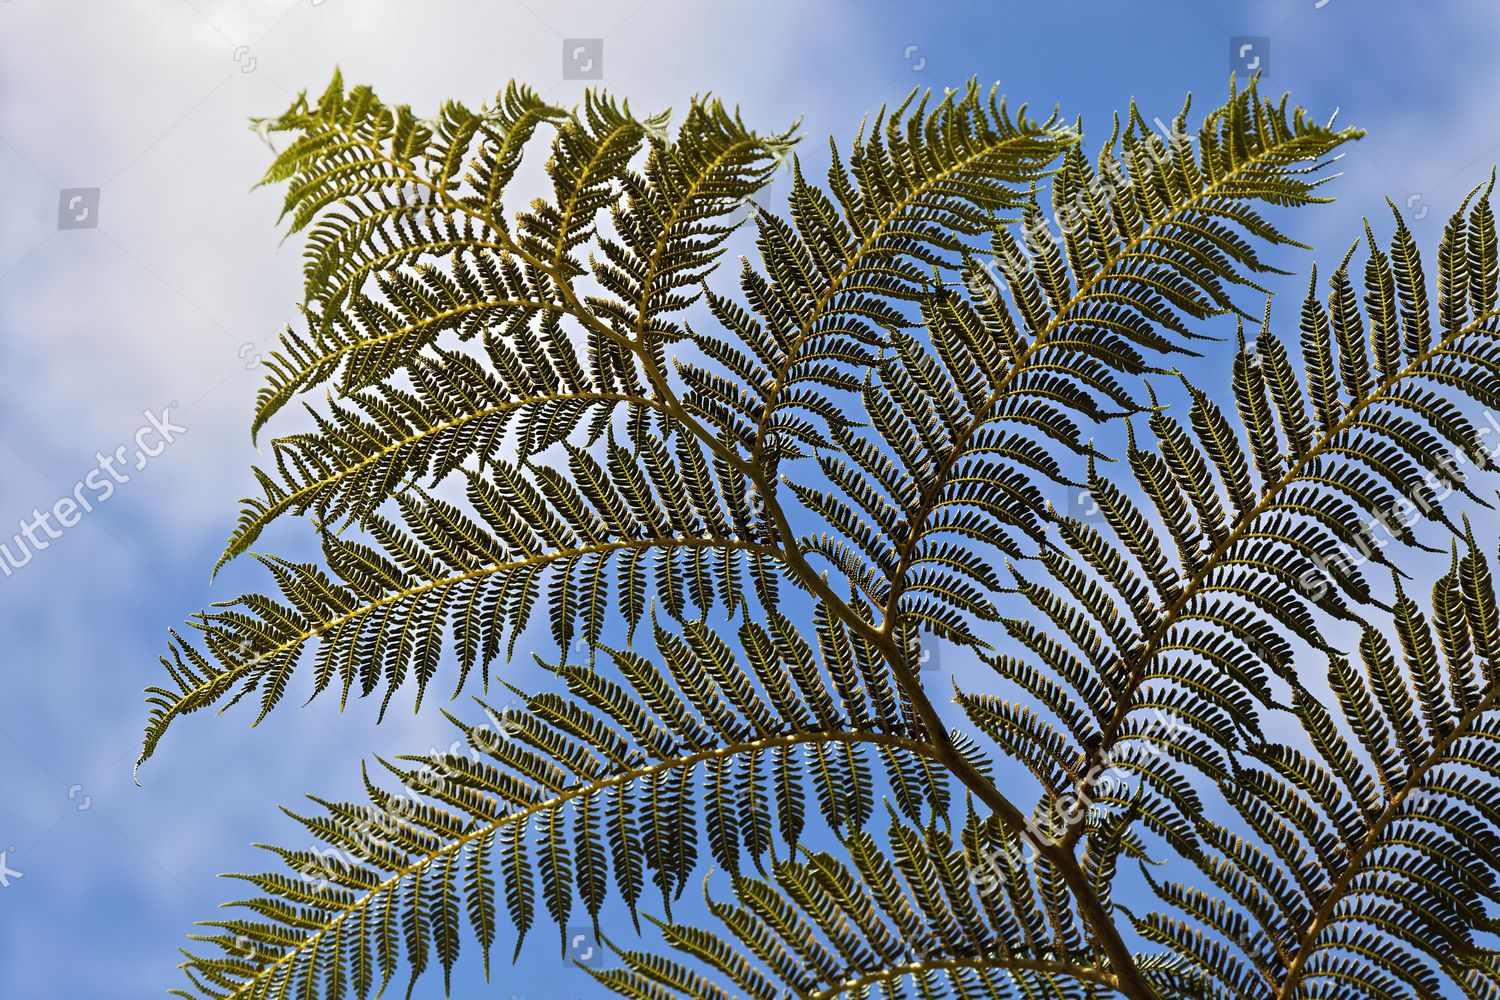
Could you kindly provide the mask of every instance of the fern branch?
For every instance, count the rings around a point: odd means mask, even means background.
[[[909,975],[919,975],[930,972],[958,972],[966,970],[1037,973],[1047,976],[1060,976],[1115,989],[1119,988],[1119,979],[1110,972],[1063,962],[1038,961],[1012,957],[936,959],[899,965],[861,974],[833,987],[809,994],[807,1000],[828,1000],[848,994],[864,996],[863,990],[899,981]]]
[[[1406,380],[1422,375],[1426,365],[1458,342],[1483,329],[1486,323],[1500,318],[1500,309],[1491,309],[1459,328],[1451,331],[1415,356],[1405,366],[1375,385],[1369,392],[1350,402],[1343,416],[1314,440],[1309,448],[1290,463],[1284,476],[1264,489],[1256,505],[1238,516],[1227,533],[1185,580],[1180,594],[1164,610],[1154,629],[1146,636],[1140,655],[1133,657],[1127,681],[1097,745],[1089,751],[1078,772],[1082,777],[1078,794],[1086,797],[1094,791],[1090,786],[1099,764],[1113,753],[1121,729],[1133,709],[1134,696],[1143,681],[1148,666],[1188,606],[1235,546],[1250,534],[1256,522],[1287,489],[1299,481],[1310,464],[1328,453],[1351,427],[1357,425],[1364,411],[1385,400],[1393,389]],[[1067,838],[1075,844],[1084,831],[1077,827],[1068,830]]]
[[[280,701],[289,675],[307,644],[399,605],[411,605],[427,595],[441,600],[457,586],[473,581],[570,562],[588,556],[604,557],[629,551],[715,549],[740,552],[780,559],[780,551],[764,544],[731,538],[661,536],[612,540],[504,559],[395,589],[336,614],[316,617],[310,626],[300,627],[294,618],[279,612],[264,625],[283,625],[281,632],[263,632],[238,619],[206,616],[200,625],[219,645],[232,652],[254,649],[254,655],[225,657],[231,664],[215,671],[206,660],[182,646],[187,662],[164,663],[178,682],[178,690],[148,687],[148,701],[153,707],[135,772],[154,752],[162,736],[177,718],[220,700],[241,680],[246,684],[231,701],[231,705],[265,681],[257,723]],[[391,691],[404,677],[404,671],[391,677]],[[344,676],[346,695],[354,676],[351,671]],[[249,639],[261,640],[264,633],[273,636],[271,641],[252,644]],[[318,688],[329,682],[325,675]]]
[[[266,526],[288,511],[302,512],[314,506],[322,511],[324,520],[330,520],[329,508],[349,492],[347,484],[360,482],[363,475],[428,441],[450,435],[468,426],[545,405],[607,403],[626,403],[653,409],[661,409],[655,400],[630,393],[601,391],[554,391],[512,399],[457,414],[419,427],[408,434],[382,441],[321,477],[298,484],[246,509],[234,534],[215,567],[215,572],[231,559],[249,550]],[[381,501],[388,491],[374,491],[356,499],[356,514],[368,513],[370,503]],[[390,475],[389,479],[400,480],[402,475]]]
[[[765,452],[766,436],[776,412],[780,395],[791,370],[796,364],[816,325],[825,319],[828,306],[845,288],[850,279],[859,274],[869,255],[890,256],[894,252],[883,243],[905,223],[905,213],[954,179],[982,164],[1000,158],[1012,147],[1034,154],[1038,136],[1024,131],[1014,134],[1001,131],[994,134],[990,141],[973,144],[968,152],[921,179],[881,212],[879,222],[862,237],[851,252],[841,247],[842,267],[813,301],[784,349],[784,355],[764,392],[764,400],[749,450],[749,460],[754,464],[761,464]],[[891,119],[892,131],[900,114],[899,110]]]
[[[1233,167],[1146,225],[1102,262],[1098,270],[1079,282],[1078,287],[1026,344],[994,389],[941,458],[936,473],[921,491],[921,500],[906,539],[902,545],[885,609],[885,629],[892,630],[907,573],[937,501],[971,440],[993,417],[993,410],[1007,398],[1018,376],[1029,370],[1029,361],[1051,346],[1051,338],[1066,326],[1090,321],[1083,308],[1091,304],[1097,287],[1115,276],[1138,257],[1170,265],[1174,262],[1157,260],[1155,254],[1142,250],[1161,238],[1162,233],[1178,225],[1268,163],[1284,164],[1289,150],[1301,142],[1302,137],[1295,135],[1283,142],[1270,144],[1235,163]],[[1258,103],[1253,88],[1246,93],[1251,101]],[[1345,132],[1344,138],[1355,136],[1355,132]]]
[[[264,996],[272,989],[290,984],[300,964],[317,961],[324,939],[338,939],[343,928],[375,903],[390,898],[398,886],[477,845],[486,843],[507,828],[523,826],[529,818],[555,812],[567,804],[670,772],[689,772],[703,763],[788,748],[824,745],[863,745],[890,748],[937,760],[937,749],[923,742],[892,734],[838,731],[797,733],[764,737],[684,754],[676,758],[621,770],[596,780],[576,783],[550,796],[470,826],[390,873],[385,879],[348,899],[332,916],[320,922],[312,919],[299,920],[297,927],[304,936],[268,962],[252,969],[223,1000]]]
[[[1354,879],[1364,871],[1363,862],[1370,853],[1383,842],[1385,832],[1398,815],[1404,802],[1414,793],[1419,792],[1431,770],[1449,761],[1448,751],[1461,740],[1471,735],[1477,723],[1500,704],[1500,685],[1492,685],[1484,694],[1481,701],[1462,715],[1451,730],[1433,741],[1431,752],[1421,764],[1412,768],[1405,783],[1389,797],[1384,809],[1371,821],[1369,831],[1364,840],[1348,857],[1345,869],[1328,888],[1321,902],[1303,930],[1282,982],[1275,994],[1276,1000],[1291,1000],[1302,978],[1307,962],[1316,952],[1319,935],[1329,924],[1333,911],[1349,889]]]

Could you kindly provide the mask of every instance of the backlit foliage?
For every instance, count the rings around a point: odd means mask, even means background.
[[[302,399],[306,430],[275,438],[223,558],[241,557],[292,514],[316,526],[323,558],[308,564],[257,554],[275,587],[197,615],[191,638],[174,635],[151,704],[142,762],[184,714],[250,699],[258,722],[292,691],[422,704],[430,686],[479,699],[453,715],[454,743],[370,768],[363,802],[314,801],[304,848],[277,849],[281,870],[239,876],[255,893],[195,937],[184,997],[367,997],[523,949],[580,924],[606,930],[612,961],[588,971],[626,997],[1011,997],[1252,998],[1500,996],[1493,918],[1500,891],[1500,621],[1485,544],[1463,515],[1493,497],[1481,410],[1500,409],[1496,227],[1485,186],[1447,224],[1429,269],[1399,212],[1387,240],[1373,222],[1325,280],[1314,270],[1291,336],[1261,307],[1287,210],[1315,203],[1339,145],[1358,136],[1243,88],[1193,126],[1188,106],[1164,129],[1131,107],[1092,151],[1079,124],[1034,117],[975,86],[880,113],[813,180],[790,132],[758,134],[716,100],[648,117],[599,92],[563,109],[514,84],[478,111],[451,102],[429,119],[340,81],[256,126],[281,147],[268,174],[306,246],[304,315],[270,358],[253,430]],[[939,650],[967,665],[958,685],[922,665]],[[1183,375],[1200,353],[1225,364],[1217,386]],[[533,659],[546,669],[536,691],[513,676]]]

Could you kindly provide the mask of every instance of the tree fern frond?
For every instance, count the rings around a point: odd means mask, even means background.
[[[1265,267],[1243,233],[1273,244],[1290,242],[1258,215],[1258,204],[1305,204],[1319,200],[1312,175],[1338,146],[1359,133],[1326,128],[1259,97],[1252,86],[1206,117],[1199,154],[1183,143],[1161,141],[1133,108],[1128,129],[1102,149],[1097,170],[1072,146],[1052,184],[1052,199],[1064,240],[1060,249],[1033,195],[1022,216],[1022,241],[1003,228],[994,234],[991,270],[970,254],[962,270],[965,295],[951,288],[930,297],[922,312],[933,348],[891,335],[892,354],[863,391],[865,409],[898,470],[923,486],[915,497],[883,497],[904,515],[881,541],[894,555],[864,549],[866,572],[883,578],[881,604],[889,618],[903,614],[900,604],[957,537],[984,538],[1006,549],[1015,535],[1038,538],[1048,505],[1030,482],[1039,471],[1066,483],[1044,449],[1055,444],[1084,456],[1092,451],[1077,418],[1095,421],[1137,408],[1136,396],[1117,377],[1145,371],[1151,354],[1180,350],[1190,321],[1234,308],[1227,287],[1250,284]],[[947,590],[942,595],[981,620],[994,614],[988,602],[953,601]],[[966,639],[965,631],[930,618],[941,632]]]
[[[658,409],[659,404],[617,372],[599,371],[597,358],[590,378],[576,378],[565,368],[540,385],[526,372],[546,363],[546,351],[572,351],[565,341],[552,340],[545,349],[533,341],[523,355],[492,339],[488,344],[491,366],[486,368],[465,355],[441,353],[433,360],[419,359],[410,370],[410,392],[379,384],[331,405],[328,417],[312,414],[319,430],[276,439],[272,444],[277,474],[256,470],[264,497],[248,501],[219,565],[249,549],[267,525],[284,514],[314,512],[323,523],[360,522],[408,484],[422,479],[431,490],[472,458],[481,469],[507,451],[523,461],[571,436],[581,422],[589,426],[588,444],[594,444],[606,428],[609,417],[621,404]]]
[[[615,297],[589,296],[584,301],[602,319],[639,340],[675,340],[686,332],[667,318],[693,302],[697,287],[715,266],[725,241],[739,226],[741,210],[770,179],[795,142],[792,132],[763,137],[750,130],[718,101],[694,100],[674,143],[647,134],[651,144],[642,175],[627,173],[620,178],[625,204],[614,212],[616,239],[600,241],[601,258],[593,262],[593,276]]]
[[[283,213],[293,232],[310,227],[306,268],[307,332],[288,331],[281,348],[266,359],[270,376],[258,399],[254,431],[298,392],[343,371],[347,386],[367,384],[399,366],[443,329],[472,329],[480,316],[523,321],[548,306],[543,275],[498,261],[494,251],[510,243],[497,198],[518,167],[520,152],[540,124],[564,117],[525,88],[511,86],[493,107],[475,113],[452,101],[433,119],[420,119],[406,106],[386,106],[367,85],[347,89],[338,73],[320,99],[311,103],[304,92],[283,115],[254,123],[263,135],[291,132],[296,136],[277,156],[262,182],[287,184]],[[453,276],[445,281],[430,261],[449,257]],[[467,180],[475,192],[459,203],[456,194]],[[364,293],[374,281],[379,296]],[[472,156],[474,172],[464,172]]]
[[[307,303],[317,303],[328,317],[374,276],[459,251],[478,252],[491,248],[467,217],[457,217],[437,207],[441,200],[415,182],[380,189],[350,200],[349,207],[333,203],[319,210],[302,201],[287,204],[294,212],[292,225],[306,224],[305,272]],[[558,121],[565,112],[544,102],[528,88],[511,83],[496,99],[495,106],[482,112],[477,123],[461,122],[452,127],[456,135],[472,129],[472,178],[475,194],[474,207],[487,217],[499,217],[500,196],[520,165],[522,152],[540,126]],[[299,131],[305,138],[335,125],[305,108],[256,125],[266,131]],[[267,181],[281,180],[288,165],[279,158]],[[297,175],[311,176],[315,167],[304,161],[297,166]],[[327,156],[330,148],[321,145],[316,155]],[[455,106],[445,113],[463,115]],[[288,154],[302,158],[306,149]]]
[[[1292,343],[1264,320],[1252,346],[1240,335],[1225,395],[1192,384],[1161,359],[1203,348],[1212,318],[1235,312],[1275,269],[1264,249],[1295,246],[1274,210],[1315,204],[1340,145],[1358,135],[1237,85],[1190,137],[1186,105],[1165,137],[1134,106],[1094,156],[1058,115],[1039,121],[974,86],[884,111],[816,182],[791,155],[796,131],[758,133],[715,99],[695,98],[676,127],[596,91],[565,111],[516,86],[477,113],[450,102],[428,120],[338,81],[260,127],[291,138],[266,179],[286,186],[286,218],[307,237],[305,316],[270,358],[254,429],[303,392],[326,388],[303,432],[276,438],[224,558],[250,551],[285,514],[312,519],[323,546],[313,563],[257,555],[275,586],[200,613],[193,642],[174,635],[150,703],[143,762],[180,715],[254,698],[262,719],[290,689],[415,700],[453,666],[453,695],[544,632],[561,651],[544,688],[442,750],[382,763],[400,788],[367,777],[362,802],[322,802],[299,822],[316,843],[287,849],[187,961],[188,997],[378,995],[399,978],[452,984],[458,962],[555,926],[662,908],[635,946],[611,934],[616,967],[589,970],[605,988],[635,996],[1130,998],[1499,995],[1495,720],[1500,620],[1489,567],[1456,509],[1489,500],[1462,465],[1491,466],[1472,409],[1499,405],[1500,262],[1488,189],[1473,192],[1447,226],[1428,271],[1404,221],[1382,246],[1374,229],[1310,284]],[[1380,534],[1435,552],[1426,521],[1462,540],[1427,609],[1406,594],[1417,571]],[[508,205],[522,155],[546,125],[544,197]],[[757,248],[730,291],[717,286],[720,255],[752,220]],[[712,865],[733,896],[704,881],[710,921],[686,921],[681,894]],[[789,159],[789,207],[778,216],[760,194]],[[933,639],[963,648],[951,672],[921,669]],[[936,677],[952,674],[952,712],[938,710]],[[1086,490],[1096,509],[1063,508],[1059,494]]]
[[[268,171],[266,182],[290,182],[285,206],[294,231],[310,226],[305,333],[291,330],[267,361],[270,377],[260,397],[255,431],[295,394],[338,375],[343,392],[359,389],[406,366],[445,330],[468,334],[480,326],[513,332],[541,316],[555,317],[577,306],[558,287],[587,272],[574,253],[596,239],[604,256],[592,266],[601,285],[634,305],[602,297],[588,299],[597,315],[644,335],[647,314],[658,318],[687,303],[676,291],[707,274],[732,226],[727,217],[765,182],[793,140],[789,133],[763,138],[747,130],[717,102],[695,100],[675,142],[666,139],[666,115],[639,119],[603,94],[589,92],[581,108],[569,113],[546,105],[524,88],[511,87],[493,109],[474,113],[451,103],[432,121],[416,119],[407,107],[386,107],[364,86],[345,94],[338,78],[315,107],[302,96],[283,116],[260,123],[265,131],[299,134]],[[557,126],[549,167],[554,198],[535,202],[512,229],[500,200],[519,163],[521,152],[543,122]],[[627,207],[613,219],[618,241],[600,237],[599,217],[624,196]],[[644,141],[652,145],[644,176],[629,167]],[[445,257],[451,261],[448,278],[434,264]]]
[[[869,365],[886,329],[909,325],[895,306],[916,299],[930,289],[929,267],[953,264],[971,237],[992,229],[995,213],[1017,207],[1024,187],[1041,179],[1056,155],[1074,139],[1052,119],[1037,123],[971,83],[964,91],[951,93],[929,110],[929,97],[913,95],[888,115],[883,110],[867,132],[862,129],[846,164],[835,148],[825,191],[808,181],[796,166],[788,221],[762,210],[755,215],[763,273],[745,264],[740,287],[757,319],[720,305],[715,310],[726,328],[748,338],[734,368],[749,394],[724,412],[702,392],[688,396],[687,404],[743,446],[751,463],[774,468],[778,459],[814,442],[800,427],[799,412],[819,413],[820,386],[848,389],[858,385],[858,371]]]
[[[585,272],[583,265],[571,255],[594,236],[597,216],[617,199],[617,186],[644,140],[653,133],[660,134],[667,124],[666,112],[641,121],[608,96],[593,90],[587,92],[581,112],[562,121],[547,168],[553,184],[553,202],[538,199],[519,219],[519,247],[549,272],[564,280]]]
[[[665,926],[666,944],[708,968],[701,975],[642,951],[619,951],[624,968],[590,971],[598,981],[618,991],[665,997],[728,996],[737,987],[756,997],[791,995],[823,999],[903,994],[907,986],[930,998],[985,996],[1102,997],[1114,991],[1115,976],[1046,931],[1045,903],[1022,865],[1003,876],[1010,889],[1004,904],[979,893],[977,882],[960,877],[975,863],[963,851],[980,846],[1002,855],[972,812],[961,846],[936,826],[914,827],[893,818],[884,839],[860,830],[844,843],[850,862],[827,852],[802,851],[802,856],[777,862],[768,877],[737,876],[732,882],[737,904],[709,898],[708,907],[723,926],[725,937],[682,925]],[[744,975],[717,958],[729,954],[754,955],[762,968],[749,992]],[[1019,933],[1022,922],[1032,931],[1029,936]]]
[[[1487,406],[1493,393],[1485,358],[1500,330],[1500,316],[1482,313],[1438,317],[1436,340],[1378,380],[1365,337],[1388,344],[1391,304],[1378,291],[1365,305],[1378,314],[1367,336],[1349,285],[1346,260],[1330,281],[1330,313],[1312,297],[1303,305],[1303,354],[1308,366],[1307,389],[1294,377],[1284,348],[1264,324],[1252,350],[1242,347],[1233,371],[1239,430],[1206,394],[1189,386],[1191,405],[1187,426],[1158,409],[1149,417],[1150,442],[1130,447],[1131,470],[1156,519],[1146,518],[1094,470],[1089,481],[1109,531],[1060,515],[1060,540],[1071,561],[1048,567],[1065,587],[1074,561],[1100,575],[1129,612],[1124,624],[1109,622],[1074,588],[1070,604],[1084,611],[1076,630],[1095,683],[1117,686],[1113,715],[1096,721],[1104,735],[1078,767],[1085,773],[1107,757],[1119,741],[1113,732],[1140,706],[1135,697],[1155,681],[1204,690],[1193,675],[1204,662],[1248,693],[1265,699],[1267,674],[1291,680],[1291,646],[1264,634],[1260,622],[1275,621],[1308,645],[1331,651],[1314,614],[1357,619],[1365,608],[1385,607],[1371,588],[1366,563],[1391,567],[1380,528],[1404,543],[1417,544],[1412,513],[1443,522],[1440,493],[1468,490],[1454,455],[1489,468],[1480,433],[1458,407],[1462,397]],[[1247,715],[1238,712],[1239,723],[1213,734],[1225,745],[1235,745]],[[1390,255],[1415,260],[1399,232]],[[1161,553],[1175,550],[1180,569],[1167,573]],[[1132,554],[1128,562],[1105,555],[1110,543]],[[1462,215],[1449,225],[1450,234],[1466,230]],[[1376,251],[1371,264],[1379,272],[1386,256]],[[1254,471],[1239,457],[1247,451],[1254,457]],[[1029,596],[1047,593],[1041,588],[1022,589]]]
[[[382,713],[397,689],[413,679],[419,704],[438,666],[446,639],[461,667],[455,694],[477,665],[488,680],[488,664],[504,649],[507,659],[537,609],[545,608],[553,638],[565,650],[577,636],[593,646],[603,634],[612,592],[632,631],[654,596],[673,616],[684,617],[689,600],[705,613],[721,601],[732,612],[745,598],[730,586],[736,575],[709,569],[704,560],[716,554],[724,567],[748,564],[765,605],[775,605],[774,574],[761,564],[782,558],[778,547],[755,533],[743,486],[716,480],[692,441],[679,437],[672,452],[654,438],[642,437],[633,447],[610,440],[603,464],[581,449],[570,449],[566,471],[549,465],[490,460],[484,474],[465,469],[469,512],[431,495],[408,493],[398,497],[401,524],[373,514],[365,519],[374,546],[324,533],[323,552],[328,568],[261,557],[282,592],[280,600],[252,593],[192,621],[202,638],[202,650],[178,637],[163,662],[172,685],[148,690],[153,711],[140,760],[148,758],[174,719],[229,698],[229,705],[258,691],[260,720],[280,701],[304,653],[313,649],[314,695],[337,683],[343,700],[354,690],[366,697],[383,686]]]
[[[738,678],[749,673],[701,620],[655,636],[665,669],[631,652],[611,652],[611,673],[567,662],[553,668],[569,694],[539,694],[501,712],[484,705],[487,722],[469,726],[449,716],[462,734],[450,747],[385,765],[402,787],[390,792],[366,777],[369,804],[320,803],[321,813],[296,819],[323,845],[306,851],[276,850],[289,872],[238,876],[264,895],[236,904],[247,916],[210,923],[215,932],[196,939],[219,948],[220,956],[192,957],[186,966],[204,997],[273,996],[295,983],[323,982],[317,996],[338,996],[331,983],[342,978],[360,998],[380,991],[403,965],[415,981],[435,956],[447,977],[471,934],[486,956],[496,940],[502,894],[519,943],[543,914],[563,929],[579,903],[594,924],[612,892],[635,913],[649,879],[669,909],[700,865],[698,844],[706,840],[715,864],[736,873],[743,862],[776,866],[772,829],[794,850],[803,832],[803,785],[820,787],[818,815],[833,828],[855,834],[869,815],[854,789],[880,772],[938,758],[910,715],[880,715],[840,694],[835,649],[810,647],[784,623],[741,625],[740,642],[764,656],[754,663],[770,700],[810,725],[789,725]],[[933,784],[912,819],[946,809],[946,799]],[[823,641],[848,641],[831,623]],[[393,921],[407,929],[402,943],[393,940]]]
[[[1488,582],[1488,561],[1469,538],[1466,553],[1436,585],[1436,596],[1456,595],[1471,611],[1458,618],[1424,615],[1398,585],[1396,627],[1402,659],[1378,629],[1365,627],[1358,664],[1335,657],[1328,676],[1338,708],[1336,717],[1305,687],[1299,687],[1291,712],[1311,743],[1309,753],[1281,743],[1249,742],[1238,753],[1232,780],[1219,782],[1220,790],[1265,847],[1240,847],[1225,826],[1206,816],[1190,817],[1208,852],[1197,864],[1228,892],[1236,908],[1225,912],[1216,930],[1259,972],[1253,987],[1242,985],[1241,995],[1282,999],[1325,995],[1332,983],[1351,983],[1371,996],[1441,996],[1446,984],[1467,990],[1483,984],[1489,910],[1500,901],[1500,816],[1485,790],[1500,776],[1499,684],[1465,653],[1439,658],[1432,634],[1447,635],[1446,648],[1467,649],[1453,631],[1481,628],[1496,599]],[[1191,917],[1202,915],[1189,887],[1165,883],[1155,886],[1162,901]],[[1437,698],[1449,688],[1463,693],[1461,704]],[[1372,762],[1375,783],[1366,775],[1362,761]]]

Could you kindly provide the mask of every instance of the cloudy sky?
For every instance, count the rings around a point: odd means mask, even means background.
[[[1412,210],[1425,249],[1435,244],[1439,222],[1499,156],[1500,16],[1480,0],[1413,5],[1395,0],[1054,0],[1027,2],[828,0],[559,2],[555,0],[261,0],[0,0],[0,544],[37,508],[53,507],[120,446],[129,456],[110,496],[0,580],[0,997],[154,997],[180,982],[174,969],[185,932],[238,890],[213,876],[264,865],[250,843],[294,838],[275,804],[352,793],[368,752],[406,752],[449,741],[430,721],[399,714],[376,729],[371,705],[286,707],[253,732],[245,713],[196,716],[178,725],[136,788],[130,777],[144,715],[141,688],[155,682],[166,629],[201,607],[262,582],[251,566],[230,566],[210,588],[208,577],[258,458],[247,437],[257,359],[292,315],[300,278],[297,244],[280,242],[277,193],[251,190],[269,155],[244,120],[280,111],[300,88],[322,89],[335,65],[390,100],[428,109],[449,96],[477,105],[515,77],[560,103],[580,97],[584,84],[563,80],[564,39],[601,39],[605,84],[643,110],[683,104],[706,89],[741,105],[747,121],[770,130],[802,118],[809,137],[847,140],[863,115],[913,88],[998,80],[1012,99],[1081,116],[1097,135],[1133,96],[1150,113],[1170,117],[1190,90],[1208,107],[1219,100],[1242,45],[1274,87],[1317,112],[1371,131],[1345,158],[1337,205],[1298,216],[1298,235],[1335,259],[1386,195]],[[600,995],[540,939],[495,993],[529,1000]],[[477,973],[469,968],[458,995],[479,995]],[[299,541],[278,534],[276,550],[295,555]]]

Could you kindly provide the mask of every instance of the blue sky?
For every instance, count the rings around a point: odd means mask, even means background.
[[[257,730],[242,710],[180,722],[135,787],[130,778],[144,716],[141,688],[156,681],[167,628],[203,606],[262,582],[251,565],[231,565],[210,588],[208,574],[251,482],[248,425],[258,375],[252,364],[295,312],[299,247],[279,240],[276,193],[250,190],[269,154],[243,121],[280,110],[298,88],[322,88],[336,63],[392,100],[429,108],[448,96],[479,103],[515,76],[560,102],[578,98],[582,84],[561,81],[563,38],[603,38],[604,83],[643,110],[675,105],[706,89],[741,105],[748,121],[775,130],[802,116],[810,140],[848,139],[861,116],[916,87],[956,86],[973,76],[1042,111],[1056,103],[1098,140],[1130,98],[1167,119],[1191,90],[1206,110],[1225,94],[1235,37],[1253,38],[1270,88],[1371,134],[1347,151],[1334,205],[1301,213],[1290,223],[1332,263],[1388,197],[1411,209],[1424,249],[1434,246],[1442,219],[1500,156],[1500,117],[1492,110],[1500,78],[1500,12],[1479,1],[1423,5],[1376,0],[968,2],[604,3],[307,0],[228,4],[208,0],[3,0],[0,5],[0,365],[0,542],[32,511],[67,495],[117,445],[134,455],[136,435],[166,406],[184,431],[25,566],[0,579],[5,654],[0,669],[0,878],[0,997],[154,997],[179,984],[176,951],[192,924],[239,890],[214,875],[264,865],[251,842],[299,840],[275,805],[354,793],[362,757],[448,745],[440,719],[397,712],[377,729],[372,705],[337,706],[293,697]],[[501,965],[493,995],[531,1000],[601,995],[540,933],[513,971]],[[98,187],[97,227],[58,230],[60,191]],[[262,544],[293,556],[306,547],[292,530]],[[470,962],[457,995],[479,995],[480,978]],[[415,995],[441,995],[432,978]]]

